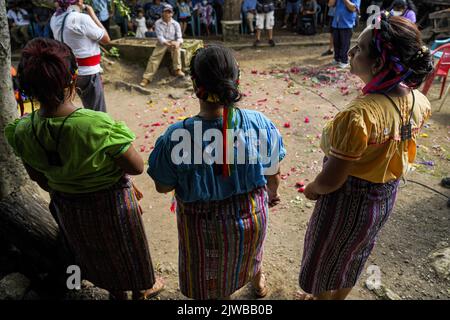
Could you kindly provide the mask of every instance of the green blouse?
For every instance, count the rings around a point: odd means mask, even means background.
[[[56,191],[68,193],[87,193],[101,190],[111,186],[117,182],[124,173],[113,161],[127,151],[135,136],[123,122],[116,122],[106,113],[93,111],[88,109],[79,109],[67,119],[62,129],[58,148],[58,152],[62,161],[63,166],[50,166],[45,152],[36,139],[33,133],[30,115],[14,121],[5,127],[5,135],[16,155],[32,168],[44,174],[48,180],[49,187]],[[47,151],[56,151],[56,141],[59,129],[65,117],[45,118],[40,116],[37,110],[34,114],[34,124],[37,136]]]

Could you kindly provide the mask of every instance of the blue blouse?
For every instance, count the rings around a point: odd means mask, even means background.
[[[260,112],[240,109],[235,111],[233,121],[236,125],[234,136],[234,163],[231,167],[231,173],[229,177],[221,176],[222,164],[214,164],[216,155],[221,160],[222,140],[222,118],[211,120],[206,120],[197,116],[171,125],[164,134],[157,139],[154,149],[149,157],[147,173],[158,183],[167,186],[175,186],[175,191],[178,197],[184,202],[223,200],[233,195],[247,193],[258,187],[264,186],[267,182],[265,175],[275,175],[278,170],[278,163],[285,157],[286,153],[280,132],[270,120]]]

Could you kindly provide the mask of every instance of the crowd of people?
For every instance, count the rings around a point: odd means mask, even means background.
[[[164,4],[170,4],[174,12],[174,19],[180,23],[184,36],[189,26],[191,34],[195,36],[194,30],[198,27],[192,18],[199,19],[201,29],[196,33],[209,35],[215,23],[217,30],[221,30],[220,22],[223,14],[223,0],[195,0],[191,1],[181,0],[169,0],[165,1],[157,0],[138,1],[134,0],[124,0],[124,4],[130,8],[129,18],[110,0],[89,0],[98,18],[109,34],[112,20],[120,27],[121,36],[135,36],[139,38],[150,37],[156,37],[154,30],[154,25],[162,16]],[[58,8],[58,2],[54,0],[35,0],[31,1],[17,0],[6,0],[7,4],[9,25],[14,46],[23,47],[29,39],[38,37],[53,38],[49,20]]]
[[[45,20],[54,39],[39,37],[28,42],[23,49],[17,75],[21,93],[39,102],[40,108],[9,124],[5,130],[5,135],[14,152],[22,159],[31,179],[51,195],[50,209],[73,256],[73,263],[80,266],[84,278],[109,291],[114,299],[127,299],[126,291],[132,291],[134,299],[154,297],[164,288],[164,282],[155,275],[139,203],[143,194],[130,177],[145,172],[144,161],[133,145],[136,136],[124,122],[116,121],[107,114],[100,76],[100,44],[109,42],[107,19],[81,0],[58,0],[55,13]],[[417,89],[433,69],[433,59],[411,17],[400,5],[393,7],[392,14],[380,14],[380,29],[366,28],[360,35],[355,46],[349,49],[351,31],[355,24],[360,0],[329,0],[327,5],[335,8],[333,22],[334,55],[336,62],[345,65],[350,61],[350,71],[365,83],[361,94],[324,126],[321,143],[324,154],[323,169],[305,188],[304,195],[316,204],[306,232],[299,276],[300,299],[345,299],[356,283],[373,248],[378,234],[393,210],[399,181],[416,157],[416,137],[430,114],[430,102]],[[199,106],[198,114],[171,125],[157,141],[149,157],[147,172],[157,192],[174,194],[179,246],[179,287],[186,297],[197,299],[225,299],[248,283],[252,283],[256,297],[265,297],[269,292],[263,266],[264,244],[268,228],[270,209],[283,201],[279,191],[282,161],[289,153],[275,124],[263,113],[237,107],[241,99],[239,66],[231,50],[219,45],[211,45],[196,51],[190,62],[190,75]],[[153,5],[136,9],[137,32],[145,35],[143,22],[151,18],[158,42],[143,78],[143,85],[147,85],[155,74],[163,54],[170,49],[176,76],[183,76],[179,61],[179,50],[183,40],[183,26],[172,17],[181,12],[176,4],[163,3],[160,11]],[[261,29],[268,29],[269,43],[273,42],[273,1],[257,0],[256,5],[256,41],[260,41]],[[25,9],[12,5],[9,15],[18,38],[25,35],[25,21],[32,22]],[[214,137],[215,148],[211,149],[212,141],[196,140],[199,128],[201,137],[208,133]],[[73,100],[78,93],[85,108],[79,108]],[[308,4],[298,18],[311,13],[313,6]],[[109,20],[115,12],[109,11]]]
[[[145,1],[140,1],[132,0],[124,2],[130,7],[130,19],[125,18],[116,12],[116,23],[120,26],[122,36],[130,35],[134,35],[139,38],[148,37],[156,37],[154,30],[154,25],[156,21],[162,18],[164,6],[167,4],[171,5],[173,9],[173,19],[180,23],[183,36],[190,28],[190,34],[194,36],[203,34],[209,35],[214,25],[219,31],[221,28],[220,23],[222,19],[224,0],[195,0],[191,1],[183,0],[171,0],[163,1],[159,0]],[[197,30],[197,18],[200,23],[200,30]]]

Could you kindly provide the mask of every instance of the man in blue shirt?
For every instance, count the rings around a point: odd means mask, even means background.
[[[110,16],[112,16],[111,1],[112,0],[93,0],[92,2],[92,6],[95,12],[95,13],[99,20],[105,28],[109,35],[110,31],[109,29],[110,27]]]
[[[352,30],[356,23],[356,19],[359,9],[361,0],[329,0],[329,7],[336,7],[332,24],[333,32],[334,56],[335,62],[339,67],[344,68],[348,67],[348,52],[350,47],[350,43],[352,35]]]
[[[249,29],[249,33],[254,36],[254,20],[256,16],[256,0],[244,0],[242,4],[242,12],[244,20],[246,21]]]

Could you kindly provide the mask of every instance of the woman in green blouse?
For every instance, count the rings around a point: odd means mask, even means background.
[[[38,38],[33,40],[24,48],[18,71],[20,86],[24,93],[40,102],[40,109],[8,125],[5,130],[6,138],[16,154],[21,158],[31,178],[51,195],[50,209],[55,217],[81,269],[82,277],[107,290],[117,299],[126,299],[126,291],[133,290],[133,298],[154,296],[163,288],[162,282],[155,277],[147,241],[141,218],[142,211],[138,202],[138,194],[127,175],[137,175],[143,172],[143,161],[132,145],[135,136],[123,122],[116,122],[105,113],[79,108],[73,104],[77,71],[76,59],[68,46],[60,42],[48,39]]]

